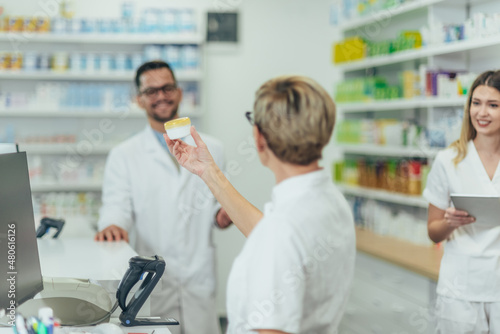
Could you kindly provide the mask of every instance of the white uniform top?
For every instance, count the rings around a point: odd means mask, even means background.
[[[326,172],[322,170],[286,179],[273,188],[271,202],[266,204],[263,217],[249,236],[241,252],[234,262],[228,281],[227,294],[228,324],[228,334],[254,333],[251,329],[272,329],[292,333],[336,333],[345,307],[352,279],[355,255],[355,237],[353,219],[349,206],[340,192],[335,188]]]
[[[451,235],[449,241],[445,243],[437,290],[438,294],[457,299],[472,301],[487,302],[500,301],[500,227],[488,228],[474,223],[457,228]],[[500,196],[500,172],[498,166],[492,181],[490,180],[476,150],[474,143],[470,140],[466,157],[456,167],[453,162],[456,155],[456,150],[451,148],[446,149],[438,153],[427,179],[427,185],[423,195],[430,203],[440,209],[445,210],[452,205],[450,198],[451,193]]]
[[[131,236],[131,245],[139,255],[151,256],[156,254],[162,256],[166,263],[165,274],[155,289],[154,293],[164,292],[163,299],[156,304],[152,298],[152,308],[155,313],[179,317],[183,326],[194,326],[193,331],[185,330],[184,333],[211,333],[204,319],[205,313],[213,314],[215,323],[215,311],[208,309],[200,313],[198,304],[202,306],[205,300],[214,300],[215,288],[215,277],[214,246],[210,235],[215,222],[215,214],[220,207],[207,187],[199,177],[182,168],[178,170],[168,153],[161,145],[149,124],[143,131],[112,149],[107,159],[104,176],[102,200],[103,201],[98,224],[100,231],[113,223],[127,230]],[[214,138],[201,134],[217,164],[222,167],[224,163],[222,145]],[[192,137],[187,137],[186,142],[194,146]],[[174,312],[171,308],[178,308],[183,312]],[[196,328],[196,322],[201,322],[200,327]],[[189,311],[196,307],[194,314]]]

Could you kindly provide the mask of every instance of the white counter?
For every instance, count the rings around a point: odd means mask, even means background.
[[[42,275],[48,277],[62,277],[85,278],[91,278],[98,281],[112,281],[121,280],[127,269],[129,259],[137,254],[125,241],[111,242],[96,242],[90,239],[38,239],[38,244]]]
[[[38,244],[42,276],[47,277],[70,277],[96,280],[100,283],[114,296],[119,282],[128,268],[128,260],[138,254],[125,242],[96,242],[91,239],[77,238],[73,239],[38,239]],[[151,334],[154,329],[154,334],[171,334],[166,326],[158,327],[151,326],[131,327],[121,327],[124,333],[140,333]],[[80,327],[70,328],[60,328],[53,334],[79,333],[91,333],[96,327]],[[147,301],[139,314],[141,316],[149,315],[149,305]],[[114,314],[111,322],[118,324],[120,320],[116,318],[122,311],[118,308]],[[10,328],[0,328],[0,334],[11,334],[15,332]]]

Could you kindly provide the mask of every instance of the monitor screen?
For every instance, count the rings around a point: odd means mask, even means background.
[[[34,296],[43,289],[42,279],[36,235],[26,152],[0,154],[0,278],[0,308],[8,309],[21,304]]]

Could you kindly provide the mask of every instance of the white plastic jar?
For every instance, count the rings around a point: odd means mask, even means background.
[[[191,123],[189,117],[185,117],[181,118],[175,119],[165,123],[164,126],[167,133],[167,134],[171,140],[176,139],[182,138],[187,136],[190,135],[190,131]]]

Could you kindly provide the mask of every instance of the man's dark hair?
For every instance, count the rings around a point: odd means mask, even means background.
[[[169,64],[163,61],[157,60],[153,61],[147,62],[143,64],[137,69],[135,79],[136,88],[139,90],[140,86],[140,76],[144,73],[150,70],[160,69],[163,68],[167,68],[171,73],[175,83],[177,83],[174,73],[172,69]]]

